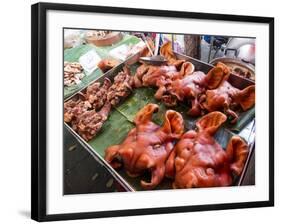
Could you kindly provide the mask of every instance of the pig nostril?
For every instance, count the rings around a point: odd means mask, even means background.
[[[152,170],[150,169],[146,169],[143,174],[143,176],[142,180],[147,183],[151,183],[152,175]]]
[[[155,144],[153,147],[153,149],[157,149],[161,147],[161,145],[159,144]]]

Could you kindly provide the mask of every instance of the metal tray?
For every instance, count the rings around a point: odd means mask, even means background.
[[[111,167],[97,151],[83,139],[66,123],[63,123],[66,127],[72,134],[97,161],[109,171],[112,175],[120,184],[126,191],[137,191],[124,177],[124,172],[117,171]],[[244,176],[247,171],[248,164],[254,149],[254,134],[253,130],[255,125],[253,121],[239,133],[239,135],[246,133],[244,137],[248,142],[250,151],[245,165],[242,174],[236,180],[234,185],[241,186],[239,185],[244,185],[243,182]],[[214,67],[213,65],[206,63],[194,58],[181,54],[175,53],[178,59],[183,59],[192,62],[197,70],[204,71],[202,72],[207,73],[210,69]],[[89,84],[89,85],[94,82],[102,82],[106,77],[112,80],[124,66],[128,64],[133,65],[132,58],[135,56],[131,56],[133,57],[128,59],[120,64]],[[245,87],[241,87],[241,83],[246,86],[250,85],[255,83],[249,82],[240,77],[234,76],[230,82],[233,86],[240,89]],[[76,93],[64,100],[66,101],[74,97],[78,97],[78,93]],[[87,86],[80,91],[82,92],[86,90]],[[165,187],[159,189],[170,189]],[[225,131],[230,132],[229,129]]]

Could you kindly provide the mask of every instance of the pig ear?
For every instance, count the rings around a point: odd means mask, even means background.
[[[209,90],[210,89],[214,89],[219,87],[221,83],[228,79],[229,75],[230,75],[230,71],[228,67],[224,64],[220,62],[218,64],[208,72],[205,78],[205,82]]]
[[[169,41],[165,43],[161,46],[160,51],[160,55],[162,55],[164,57],[170,62],[174,61],[176,58],[174,54],[172,49],[172,45],[170,41]]]
[[[159,108],[160,107],[156,104],[148,104],[140,110],[136,115],[135,120],[134,118],[134,123],[137,125],[141,123],[145,123],[146,122],[151,121],[153,113],[157,112]]]
[[[238,101],[244,111],[248,110],[249,109],[254,106],[255,102],[255,85],[251,85],[241,91],[238,95],[237,101]]]
[[[165,115],[165,118],[164,123],[161,129],[161,131],[165,132],[165,133],[170,135],[174,138],[180,138],[184,131],[184,122],[181,114],[173,110],[168,110]]]
[[[173,178],[175,175],[175,163],[176,153],[176,149],[174,149],[170,154],[165,164],[165,176],[169,178]]]
[[[180,70],[185,61],[186,60],[180,60],[174,59],[170,61],[170,65],[171,65],[175,66],[177,70]]]
[[[248,154],[249,151],[248,146],[239,136],[233,136],[229,142],[226,150],[228,157],[231,162],[230,168],[236,175],[240,175],[241,174],[247,158]]]
[[[226,121],[227,117],[226,115],[220,112],[216,111],[214,112],[208,113],[208,114],[199,119],[196,123],[197,129],[198,127],[199,132],[203,131],[206,132],[211,135],[214,135],[215,133],[222,124]]]
[[[190,62],[184,62],[181,67],[180,74],[182,77],[187,76],[193,73],[195,69],[194,65]]]

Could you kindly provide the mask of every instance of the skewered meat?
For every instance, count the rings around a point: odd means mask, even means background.
[[[76,119],[76,121],[72,123],[72,127],[81,137],[87,141],[91,140],[98,132],[101,128],[104,122],[106,121],[111,108],[111,105],[107,102],[98,113],[94,110],[90,110],[85,112]]]
[[[221,147],[212,136],[213,136],[220,126],[226,121],[227,117],[221,112],[212,112],[199,119],[196,124],[199,131],[191,130],[185,133],[181,138],[170,155],[166,163],[166,176],[169,177],[174,178],[173,188],[211,187],[228,186],[233,183],[233,173],[239,176],[241,173],[245,163],[248,153],[248,146],[239,136],[234,136],[230,139],[225,152]]]
[[[102,73],[105,73],[111,69],[117,66],[120,63],[116,60],[112,59],[104,59],[100,61],[97,66],[104,72]]]
[[[100,82],[95,82],[87,87],[86,92],[85,96],[84,94],[85,99],[89,101],[92,105],[92,109],[93,108],[96,110],[100,109],[105,103],[107,100],[107,93],[111,85],[111,81],[107,78],[105,78],[102,87]]]
[[[111,105],[115,106],[116,105],[120,102],[121,99],[127,97],[132,91],[133,80],[130,74],[130,71],[128,67],[124,67],[122,72],[119,72],[114,78],[114,82],[110,88],[108,90],[107,97],[107,101],[111,103]]]
[[[119,145],[112,146],[106,149],[105,160],[114,168],[119,168],[123,165],[128,175],[134,177],[142,174],[147,170],[151,175],[151,180],[148,182],[144,180],[141,181],[141,186],[145,189],[153,189],[161,182],[164,177],[165,171],[165,163],[174,145],[173,144],[174,140],[179,139],[184,130],[183,118],[180,114],[172,110],[168,110],[165,115],[165,119],[164,124],[160,127],[151,121],[153,113],[158,112],[158,105],[154,104],[148,104],[138,112],[134,120],[136,127],[129,132],[125,140]]]

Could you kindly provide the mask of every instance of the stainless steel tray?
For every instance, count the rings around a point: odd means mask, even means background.
[[[99,163],[105,167],[120,184],[126,191],[135,191],[135,189],[115,170],[105,161],[103,157],[98,154],[95,149],[91,146],[83,139],[66,123],[64,123],[67,129],[71,132],[73,136],[79,140],[79,141],[84,147]],[[251,122],[248,126],[241,131],[241,133],[246,131],[246,129],[251,130],[246,139],[248,142],[250,150],[247,160],[242,173],[237,182],[236,180],[236,185],[243,185],[243,181],[244,177],[246,171],[252,154],[254,149],[254,141],[255,135],[253,131],[255,126],[254,122]],[[178,59],[183,59],[192,62],[197,70],[204,71],[202,72],[207,73],[210,69],[214,67],[213,65],[206,63],[194,58],[184,55],[177,53],[175,53]],[[92,81],[89,85],[94,82],[102,82],[106,77],[112,80],[118,73],[122,70],[123,66],[127,65],[128,63],[132,65],[133,64],[132,60],[133,56],[114,68],[107,72],[97,79]],[[231,84],[237,88],[243,88],[250,85],[255,83],[237,76],[234,76],[230,81]],[[78,93],[76,93],[64,100],[64,102],[74,97],[78,96]],[[81,93],[86,90],[87,86],[80,90]],[[240,86],[242,82],[242,87]]]

